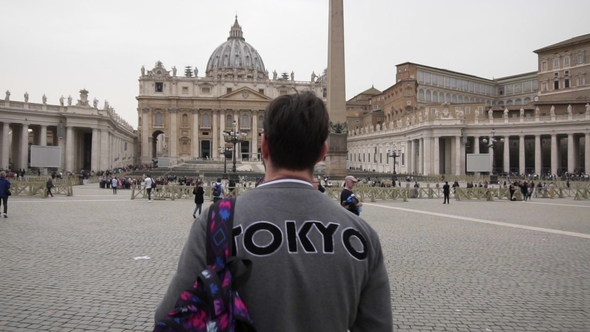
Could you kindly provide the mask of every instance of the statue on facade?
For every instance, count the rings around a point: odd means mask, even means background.
[[[555,116],[556,115],[555,112],[555,108],[553,104],[550,109],[550,114],[551,116]]]
[[[142,77],[145,76],[145,68],[143,65],[141,68],[141,75]]]
[[[449,117],[449,113],[448,106],[444,106],[443,109],[442,116],[443,118],[447,118]]]
[[[521,107],[520,112],[520,116],[522,119],[525,115],[525,111],[523,107]]]
[[[571,104],[569,105],[568,105],[567,109],[567,113],[568,115],[572,115],[573,113]]]
[[[314,71],[312,71],[311,78],[311,82],[315,82],[317,76],[316,75]]]
[[[63,106],[64,106],[64,97],[62,94],[61,97],[59,99],[60,105]]]
[[[28,92],[25,92],[24,97],[25,103],[28,103],[29,97],[29,96]]]
[[[72,99],[71,95],[69,95],[68,100],[68,106],[71,106],[72,104]]]
[[[273,72],[273,80],[276,80],[277,78],[277,73],[275,69]]]
[[[42,102],[43,104],[47,104],[47,98],[45,94],[43,94],[42,98]]]
[[[194,72],[195,77],[198,77],[198,69],[195,65]]]
[[[177,71],[177,69],[174,65],[172,68],[173,73],[173,77],[176,77]]]
[[[418,122],[421,123],[423,122],[423,117],[422,112],[419,112],[418,115]]]
[[[424,113],[424,121],[428,121],[429,119],[429,110],[425,110]]]
[[[93,101],[93,107],[96,108],[98,107],[98,104],[99,102],[96,97],[95,97]]]
[[[474,113],[474,119],[477,120],[478,120],[479,116],[479,111],[477,108]]]
[[[493,120],[493,111],[491,107],[490,108],[488,112],[488,115],[490,120]]]
[[[5,101],[9,101],[10,100],[10,96],[11,94],[9,90],[6,91]]]
[[[535,109],[535,117],[539,117],[540,113],[540,108],[537,106]]]
[[[291,81],[294,81],[294,72],[292,71],[290,75],[291,79]]]
[[[585,106],[586,111],[585,112],[586,114],[590,114],[590,103],[587,103]]]
[[[509,112],[507,108],[505,108],[503,113],[503,117],[506,119],[508,118],[508,114]]]
[[[105,98],[103,110],[108,110],[109,106],[109,103]]]

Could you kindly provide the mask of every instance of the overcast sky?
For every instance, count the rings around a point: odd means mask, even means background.
[[[1,5],[2,15],[0,22],[0,91],[11,90],[11,100],[22,100],[25,92],[29,93],[31,102],[40,103],[43,94],[47,95],[49,104],[59,104],[59,96],[79,98],[79,89],[87,88],[90,100],[97,98],[102,109],[105,98],[124,119],[136,128],[138,80],[142,64],[150,70],[159,59],[169,69],[176,65],[180,74],[185,66],[197,67],[203,76],[210,55],[228,36],[236,14],[243,31],[245,40],[259,52],[268,71],[295,72],[295,80],[310,80],[311,72],[321,73],[327,66],[328,0],[126,0],[55,0],[3,0]],[[489,1],[455,0],[344,0],[347,99],[371,87],[383,90],[395,84],[395,65],[408,61],[491,79],[538,70],[535,50],[577,36],[590,33],[590,0],[503,0]]]

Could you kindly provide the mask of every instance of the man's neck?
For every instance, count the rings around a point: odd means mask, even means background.
[[[282,179],[296,179],[311,182],[312,180],[312,173],[306,170],[302,171],[298,171],[282,169],[272,169],[267,167],[265,175],[264,182],[269,182]]]

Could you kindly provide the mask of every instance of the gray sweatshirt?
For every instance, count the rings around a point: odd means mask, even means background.
[[[313,332],[340,331],[359,331],[376,332],[393,330],[390,288],[378,235],[364,220],[346,210],[336,202],[303,181],[293,180],[278,180],[260,186],[239,197],[236,202],[234,217],[234,239],[238,257],[253,260],[250,280],[238,290],[248,308],[258,332],[291,331]],[[183,291],[190,288],[206,264],[206,222],[208,209],[194,223],[179,260],[178,268],[164,297],[155,314],[156,321],[165,317],[174,307],[175,302]]]

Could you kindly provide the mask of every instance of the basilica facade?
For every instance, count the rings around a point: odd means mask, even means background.
[[[139,80],[138,111],[138,137],[141,163],[148,163],[157,157],[169,157],[173,163],[191,160],[221,159],[225,151],[233,148],[233,144],[228,142],[228,138],[238,136],[240,141],[236,146],[235,157],[239,160],[260,161],[260,140],[264,110],[271,100],[283,94],[289,94],[301,91],[312,91],[325,98],[326,90],[326,76],[312,73],[309,81],[295,80],[294,73],[269,73],[265,66],[262,58],[255,48],[245,41],[242,29],[236,17],[227,39],[212,52],[202,76],[197,68],[185,67],[179,72],[175,65],[169,69],[159,60],[152,69],[142,68]]]

